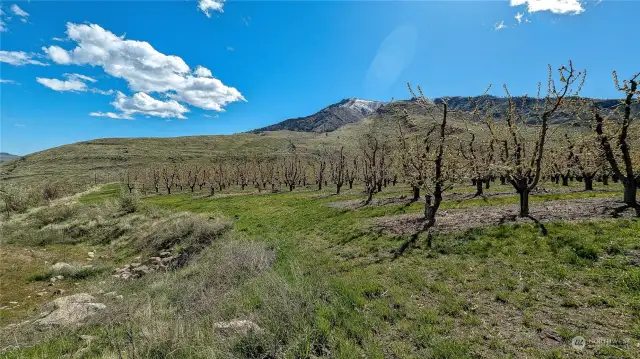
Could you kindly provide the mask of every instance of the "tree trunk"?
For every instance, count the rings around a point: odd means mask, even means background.
[[[584,179],[584,187],[585,191],[592,191],[593,189],[593,177],[585,176]]]
[[[502,175],[501,174],[500,179],[501,185],[505,185],[506,183],[506,177]]]
[[[215,187],[216,186],[212,185],[210,187],[210,196],[213,196],[215,193]]]
[[[525,217],[529,216],[529,190],[525,189],[526,190],[522,190],[519,192],[520,200],[520,217]]]
[[[637,185],[633,179],[630,179],[623,182],[624,186],[624,202],[630,206],[635,207],[638,205],[636,197],[637,195]]]
[[[169,187],[171,186],[167,187],[167,191],[170,196],[171,192],[171,187]]]
[[[336,184],[336,194],[340,194],[341,189],[342,185],[343,184]]]
[[[354,180],[350,180],[349,183],[349,189],[352,189]]]
[[[609,185],[609,176],[605,175],[602,178],[602,182],[605,186]]]
[[[420,187],[416,186],[414,186],[413,189],[413,196],[412,201],[418,201],[420,197]]]
[[[490,179],[486,179],[485,182],[485,188],[488,189],[490,188]]]
[[[476,188],[476,192],[475,196],[479,196],[483,194],[483,188],[482,181],[478,180],[475,180]]]
[[[568,183],[569,177],[567,176],[563,175],[561,176],[562,178],[562,186],[569,186],[569,181]]]
[[[290,184],[289,187],[290,191],[293,191],[295,187],[295,184]]]
[[[377,192],[381,192],[382,190],[382,181],[379,181],[377,184]]]

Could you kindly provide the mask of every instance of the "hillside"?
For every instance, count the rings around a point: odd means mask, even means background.
[[[201,163],[210,164],[217,158],[235,156],[243,154],[258,154],[262,156],[272,156],[285,153],[292,142],[302,154],[315,153],[325,147],[340,145],[355,146],[358,139],[373,123],[380,133],[386,134],[388,139],[393,139],[396,134],[395,110],[406,110],[411,116],[417,130],[432,117],[413,100],[397,101],[392,104],[371,103],[369,107],[361,109],[364,113],[377,109],[367,116],[353,114],[357,100],[350,99],[328,107],[309,117],[286,121],[270,127],[287,127],[294,130],[258,130],[248,133],[229,135],[176,137],[172,138],[113,138],[92,140],[58,147],[21,157],[16,160],[0,165],[0,181],[17,183],[49,181],[53,178],[68,181],[89,183],[94,181],[105,182],[117,180],[118,172],[125,168],[148,168],[153,165]],[[486,132],[483,126],[462,120],[464,113],[472,108],[470,100],[464,97],[452,97],[447,99],[451,109],[458,111],[451,113],[449,124],[453,132],[460,133],[471,131],[477,133]],[[570,124],[573,131],[577,125],[586,129],[584,124],[566,120],[574,115],[562,112],[553,122]],[[486,96],[478,99],[481,105],[491,100],[500,109],[506,111],[506,99]],[[354,122],[338,124],[336,118],[329,114],[350,113]],[[317,132],[319,122],[333,125],[330,132]],[[601,107],[608,108],[617,104],[617,100],[598,100]],[[535,100],[529,100],[527,106],[533,109]],[[560,135],[566,131],[552,131]],[[443,101],[437,98],[435,102]]]
[[[0,152],[0,162],[4,162],[9,161],[16,158],[21,157],[16,155],[15,155],[5,152]]]
[[[255,130],[252,132],[257,133],[265,131],[278,131],[283,130],[320,133],[333,131],[347,124],[354,123],[372,114],[385,104],[382,102],[365,100],[350,98],[329,106],[310,116],[288,119],[279,123]]]

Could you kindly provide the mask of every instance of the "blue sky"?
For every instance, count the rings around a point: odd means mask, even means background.
[[[639,71],[640,47],[622,43],[624,37],[633,38],[640,11],[640,1],[527,0],[386,2],[344,1],[202,1],[141,1],[3,2],[0,29],[0,150],[21,155],[68,143],[103,137],[138,137],[225,134],[246,131],[293,117],[307,115],[347,97],[380,100],[409,98],[405,82],[420,84],[428,96],[479,95],[491,82],[497,95],[505,82],[513,94],[534,94],[538,81],[545,81],[548,63],[559,66],[572,58],[576,67],[589,69],[584,95],[596,97],[618,97],[611,80],[611,71],[615,69],[623,76]]]

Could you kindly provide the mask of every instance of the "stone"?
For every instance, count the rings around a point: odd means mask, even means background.
[[[64,276],[62,275],[58,275],[55,277],[57,280],[61,280],[64,279]]]
[[[52,293],[55,297],[57,295],[61,295],[65,293],[66,292],[62,289],[57,289]]]
[[[232,320],[230,321],[217,322],[213,324],[214,328],[225,331],[231,331],[240,333],[245,334],[249,332],[259,332],[263,330],[257,325],[253,322],[249,320]]]
[[[141,274],[148,274],[150,271],[148,266],[144,265],[142,265],[135,267],[133,270],[134,273]]]
[[[70,264],[63,262],[58,262],[51,266],[52,273],[53,272],[57,274],[64,273],[66,274],[71,272],[74,270],[74,266]]]
[[[88,252],[88,257],[90,258],[94,258],[95,256],[95,252]]]
[[[158,255],[161,257],[167,257],[171,256],[171,252],[165,251],[166,252],[162,252]]]
[[[87,293],[80,293],[72,295],[58,298],[45,305],[43,313],[41,313],[41,318],[36,320],[34,323],[41,326],[65,326],[77,324],[81,322],[85,319],[106,308],[104,304],[95,302],[95,298]]]

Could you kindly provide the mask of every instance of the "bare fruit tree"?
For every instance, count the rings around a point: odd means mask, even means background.
[[[450,111],[446,99],[437,105],[427,99],[418,85],[417,89],[418,95],[413,91],[412,87],[408,84],[409,91],[419,106],[426,110],[430,115],[432,120],[425,130],[410,135],[401,129],[409,122],[409,114],[405,111],[399,119],[399,145],[400,157],[407,176],[421,177],[421,182],[413,181],[413,183],[420,183],[420,187],[424,194],[424,221],[422,230],[427,231],[435,225],[437,212],[443,199],[443,193],[452,188],[460,173],[459,164],[459,154],[457,150],[455,141],[447,140],[448,133],[447,129]],[[429,235],[428,244],[431,245],[431,235]]]
[[[518,100],[511,96],[506,85],[503,86],[508,100],[508,112],[504,123],[506,128],[500,129],[490,116],[487,120],[487,124],[501,151],[500,159],[502,168],[508,180],[520,196],[520,206],[519,217],[529,217],[529,196],[531,192],[538,184],[541,178],[543,161],[550,123],[550,119],[554,116],[564,103],[567,97],[578,96],[586,76],[586,71],[579,72],[574,69],[571,61],[568,66],[563,66],[557,70],[561,85],[557,86],[553,75],[553,71],[550,64],[546,94],[544,98],[540,97],[541,84],[538,85],[538,96],[532,113],[528,112],[526,95]],[[533,116],[533,125],[529,120],[529,116]]]
[[[167,194],[171,194],[171,189],[174,185],[176,180],[177,174],[177,169],[175,168],[171,168],[164,167],[161,171],[162,180],[167,191]]]
[[[640,156],[632,150],[631,142],[635,137],[630,136],[631,131],[638,130],[631,125],[638,115],[633,110],[633,105],[639,103],[640,92],[638,88],[639,72],[620,85],[616,71],[613,75],[615,87],[625,95],[616,111],[620,121],[606,118],[596,106],[595,111],[596,126],[595,130],[605,157],[610,166],[613,173],[624,185],[624,202],[635,209],[640,217],[640,205],[637,200],[637,189],[640,184],[640,162],[635,162]],[[615,149],[612,145],[612,140],[615,136]],[[637,141],[638,132],[635,138]]]
[[[593,182],[596,177],[603,167],[604,160],[602,152],[598,146],[597,139],[592,136],[582,134],[575,140],[571,139],[569,135],[565,133],[565,138],[568,144],[569,157],[572,164],[577,170],[579,174],[583,179],[585,192],[593,190]]]
[[[362,156],[362,178],[365,185],[365,190],[367,197],[365,204],[369,204],[372,200],[373,195],[378,191],[383,179],[385,164],[386,153],[388,152],[389,148],[386,142],[378,132],[373,124],[368,131],[363,134],[359,140],[359,146]]]
[[[336,194],[340,194],[341,189],[347,179],[347,161],[346,157],[344,153],[344,147],[341,147],[339,151],[330,155],[329,159],[330,165],[330,174],[332,182],[336,185]]]

